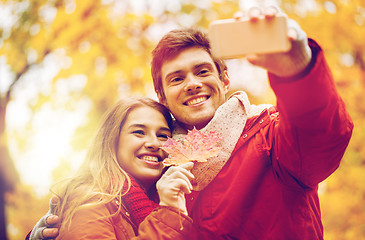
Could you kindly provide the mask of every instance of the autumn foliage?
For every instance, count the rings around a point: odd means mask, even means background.
[[[206,162],[209,158],[217,156],[221,148],[217,146],[221,138],[218,133],[214,131],[204,134],[195,128],[188,131],[188,134],[184,136],[182,140],[176,140],[170,137],[163,146],[162,149],[170,155],[164,161],[164,165],[168,166],[171,165],[180,165],[191,161],[202,162]]]
[[[150,72],[150,53],[160,37],[172,28],[193,26],[206,29],[211,21],[232,17],[247,0],[175,1],[159,1],[111,0],[0,0],[0,145],[7,147],[16,166],[37,166],[32,170],[35,177],[46,170],[42,168],[42,164],[35,164],[37,158],[30,154],[41,128],[50,125],[44,115],[45,108],[54,115],[61,111],[60,117],[82,112],[82,119],[76,124],[74,119],[56,125],[65,133],[68,125],[77,124],[68,141],[70,149],[60,151],[61,155],[57,159],[46,155],[46,162],[58,162],[52,171],[52,178],[49,184],[72,173],[81,151],[87,147],[102,114],[119,98],[129,95],[140,95],[155,97]],[[340,93],[355,124],[353,136],[339,169],[320,185],[319,193],[326,240],[342,240],[365,239],[365,93],[365,1],[359,0],[281,0],[279,5],[290,17],[297,21],[310,38],[314,38],[322,47]],[[47,212],[49,195],[39,193],[38,186],[31,186],[21,181],[13,192],[6,194],[9,238],[15,240],[22,239],[39,218]],[[247,91],[253,104],[267,103],[268,96],[273,96],[264,75],[251,74],[251,70],[241,69],[244,75],[237,79],[241,82],[247,78],[248,85],[236,87]],[[170,139],[165,148],[170,154],[172,159],[180,157],[189,160],[210,159],[204,153],[208,148],[199,149],[204,152],[197,155],[184,149],[184,141],[179,143]],[[214,140],[200,136],[186,141],[209,146],[208,142]],[[261,81],[265,83],[258,92],[252,91],[250,87]],[[52,144],[62,136],[50,133],[47,141]],[[14,109],[20,105],[22,109],[14,115]],[[232,91],[236,90],[232,75]],[[47,146],[41,152],[46,154]],[[214,148],[212,154],[220,148]],[[275,104],[275,98],[270,103]],[[26,121],[20,125],[20,120]]]

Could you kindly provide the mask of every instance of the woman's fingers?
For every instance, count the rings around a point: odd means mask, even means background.
[[[192,168],[194,164],[192,162],[188,162],[188,163],[183,164],[179,166],[173,166],[168,169],[162,176],[162,177],[166,177],[176,173],[179,172],[183,174],[190,179],[193,179],[194,177],[194,176],[190,171]]]
[[[175,169],[167,175],[164,175],[168,172],[165,173],[157,183],[157,187],[160,189],[164,188],[166,189],[175,187],[180,186],[186,187],[190,192],[192,189],[192,185],[190,181],[191,180],[193,175],[185,169],[181,170],[182,169]]]

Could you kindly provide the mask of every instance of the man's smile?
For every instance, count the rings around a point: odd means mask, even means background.
[[[189,106],[198,104],[205,101],[210,97],[208,96],[200,96],[189,100],[184,103],[184,105],[185,105]]]

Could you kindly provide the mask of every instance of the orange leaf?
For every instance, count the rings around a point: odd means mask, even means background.
[[[188,134],[183,137],[182,141],[177,140],[170,138],[166,142],[163,146],[162,149],[168,153],[169,157],[164,160],[164,165],[180,165],[184,163],[192,161],[201,162],[206,162],[209,158],[217,156],[221,148],[217,146],[221,138],[217,132],[213,131],[206,134],[201,133],[200,131],[194,128],[194,129],[188,132]]]

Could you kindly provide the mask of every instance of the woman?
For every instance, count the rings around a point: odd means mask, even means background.
[[[173,167],[168,169],[157,185],[158,195],[156,189],[156,181],[160,178],[163,171],[162,160],[166,157],[164,152],[160,149],[162,143],[171,136],[172,120],[169,112],[164,106],[150,99],[129,99],[118,103],[107,113],[88,153],[86,158],[75,177],[69,180],[54,192],[58,195],[61,201],[55,212],[61,219],[60,233],[57,239],[130,239],[134,238],[153,239],[185,239],[191,228],[191,220],[187,215],[184,193],[190,193],[192,187],[189,179],[193,177],[189,171],[193,164],[188,164],[182,167]]]

